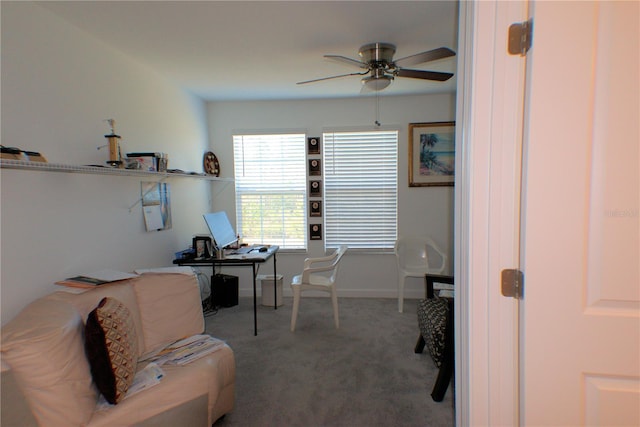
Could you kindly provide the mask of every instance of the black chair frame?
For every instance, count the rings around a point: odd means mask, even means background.
[[[437,378],[431,394],[432,399],[437,402],[441,402],[444,396],[454,374],[455,357],[454,340],[454,318],[453,313],[454,307],[453,298],[447,298],[448,308],[445,330],[445,339],[442,362],[440,366]],[[454,280],[453,276],[432,275],[425,275],[426,293],[426,297],[429,299],[434,297],[434,283],[444,283],[454,285]],[[415,353],[422,353],[426,344],[421,332],[414,350]]]

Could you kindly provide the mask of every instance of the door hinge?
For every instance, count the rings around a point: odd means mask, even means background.
[[[509,28],[508,35],[508,54],[515,55],[525,56],[532,45],[532,39],[533,21],[530,19],[526,21],[512,24]]]
[[[503,296],[507,297],[511,297],[517,299],[522,299],[524,291],[524,277],[523,272],[517,269],[504,269],[501,273],[501,292]]]

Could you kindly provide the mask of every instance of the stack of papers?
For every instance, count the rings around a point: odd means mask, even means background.
[[[141,274],[149,273],[166,274],[175,274],[194,275],[195,273],[192,267],[184,266],[173,266],[171,267],[164,267],[144,269],[136,269],[134,273]]]
[[[149,359],[160,367],[165,364],[170,365],[184,365],[192,362],[218,350],[224,346],[224,341],[218,339],[207,335],[196,335],[174,342]]]
[[[127,391],[126,398],[152,386],[159,384],[164,375],[164,371],[155,363],[149,363],[145,368],[135,374],[133,382]]]
[[[139,275],[108,269],[72,277],[56,282],[55,284],[73,287],[86,288],[90,288],[104,284],[137,277]]]
[[[146,367],[136,373],[133,382],[129,388],[124,398],[124,400],[142,391],[159,384],[164,375],[164,371],[155,363],[149,363]],[[105,410],[113,406],[105,398],[101,393],[97,403],[98,410]]]

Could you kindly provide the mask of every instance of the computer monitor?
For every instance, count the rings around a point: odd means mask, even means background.
[[[209,213],[203,215],[205,221],[215,241],[216,247],[220,250],[236,242],[238,239],[237,235],[226,214],[223,210],[219,212]]]

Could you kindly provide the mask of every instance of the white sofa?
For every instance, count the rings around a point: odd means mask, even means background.
[[[2,359],[2,409],[0,423],[3,427],[37,425],[50,427],[67,426],[209,426],[233,409],[235,393],[235,361],[233,352],[228,346],[184,366],[162,366],[165,375],[159,384],[130,396],[113,405],[98,404],[100,394],[93,381],[84,346],[84,330],[87,317],[104,297],[116,299],[129,309],[136,333],[139,361],[146,355],[181,338],[204,332],[204,322],[198,282],[194,274],[160,273],[145,273],[136,278],[81,291],[66,288],[34,301],[2,328],[0,347]],[[145,365],[140,361],[138,371]]]

